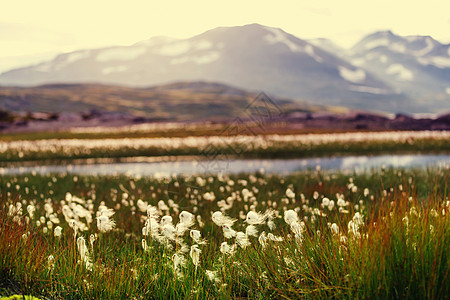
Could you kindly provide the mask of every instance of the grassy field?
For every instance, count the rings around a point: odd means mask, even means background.
[[[211,136],[164,137],[154,138],[139,138],[132,134],[127,138],[75,139],[52,139],[30,140],[0,141],[0,166],[4,166],[11,162],[32,161],[42,163],[66,160],[94,158],[108,158],[115,159],[144,156],[149,157],[174,156],[199,156],[213,159],[219,155],[231,157],[252,158],[286,158],[360,154],[409,153],[450,153],[450,136],[449,132],[427,131],[394,131],[390,132],[353,132],[329,134],[263,135],[238,135],[226,134]]]
[[[94,177],[70,175],[38,175],[2,176],[0,180],[0,295],[24,294],[41,298],[90,299],[226,299],[234,298],[277,299],[303,298],[308,299],[447,299],[450,294],[450,207],[448,185],[450,170],[411,170],[381,169],[358,175],[312,171],[285,176],[254,174],[227,176],[155,178],[109,177]]]
[[[167,123],[161,125],[157,124],[146,124],[116,127],[76,128],[58,131],[20,132],[3,132],[0,136],[0,142],[6,142],[28,140],[74,139],[121,139],[133,137],[134,138],[149,138],[172,137],[178,138],[193,137],[231,135],[241,133],[264,135],[277,134],[281,135],[296,134],[313,134],[353,132],[361,132],[361,130],[335,129],[289,128],[284,123],[265,125],[263,129],[256,124],[247,124],[243,125],[239,128],[233,128],[230,131],[230,123],[205,124]]]

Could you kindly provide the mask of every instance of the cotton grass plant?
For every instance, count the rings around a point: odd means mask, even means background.
[[[437,170],[411,170],[381,169],[359,175],[310,171],[284,177],[259,174],[223,176],[175,177],[170,178],[94,177],[67,175],[41,175],[5,176],[0,179],[1,202],[0,229],[0,295],[29,294],[45,298],[159,299],[174,298],[204,299],[259,298],[353,299],[358,298],[386,299],[443,299],[450,294],[450,264],[449,260],[450,238],[450,205],[447,186],[449,170],[444,168]],[[169,194],[168,186],[177,188]]]

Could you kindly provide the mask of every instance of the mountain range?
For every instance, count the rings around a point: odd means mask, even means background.
[[[443,113],[450,110],[450,45],[444,45],[428,36],[399,36],[389,31],[377,32],[367,36],[349,50],[342,49],[325,39],[303,40],[280,29],[255,24],[233,27],[219,27],[190,38],[181,40],[164,37],[156,37],[128,46],[124,46],[82,50],[58,55],[54,59],[37,64],[8,71],[0,74],[0,86],[33,86],[45,84],[86,83],[111,84],[136,87],[147,87],[176,82],[199,81],[217,82],[256,92],[262,91],[278,97],[295,99],[321,105],[345,106],[350,108],[395,113]]]

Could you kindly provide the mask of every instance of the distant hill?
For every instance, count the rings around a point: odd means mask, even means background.
[[[138,117],[155,121],[175,121],[228,120],[238,116],[259,94],[219,83],[203,82],[179,82],[170,84],[144,88],[136,88],[120,86],[93,84],[55,84],[32,87],[0,87],[0,109],[11,112],[21,113],[28,112],[63,113],[113,113],[117,115]],[[284,112],[322,110],[327,108],[305,104],[286,99],[275,99],[276,103]]]

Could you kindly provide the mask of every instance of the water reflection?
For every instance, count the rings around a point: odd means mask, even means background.
[[[251,172],[262,171],[269,173],[287,174],[296,171],[309,169],[336,170],[354,171],[359,172],[383,166],[408,168],[413,167],[427,167],[432,166],[441,167],[450,166],[450,155],[382,155],[380,156],[357,156],[322,158],[282,159],[265,159],[205,160],[185,160],[162,162],[148,162],[143,161],[122,163],[90,163],[71,165],[53,165],[0,168],[0,174],[19,174],[35,172],[40,174],[57,173],[69,173],[91,175],[114,175],[123,174],[133,176],[144,176],[148,175],[159,176],[165,176],[173,174],[211,174],[224,173],[235,174],[243,172]]]

